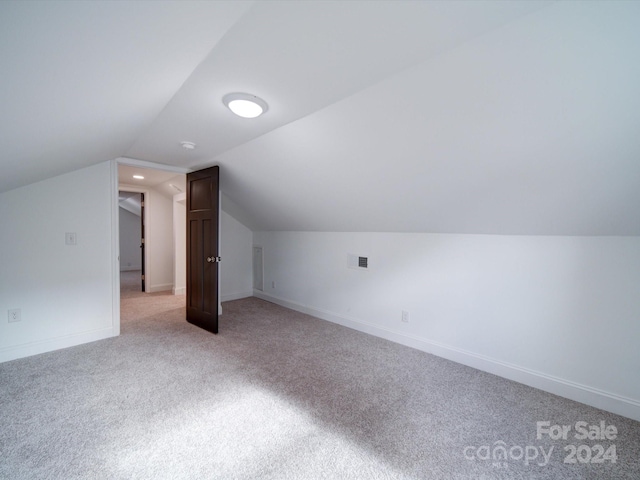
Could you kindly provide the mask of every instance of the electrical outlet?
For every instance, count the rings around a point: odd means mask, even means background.
[[[10,309],[12,310],[8,310],[8,322],[10,323],[17,322],[21,321],[21,310],[19,309]]]
[[[409,312],[403,310],[402,312],[401,321],[405,323],[409,323]]]

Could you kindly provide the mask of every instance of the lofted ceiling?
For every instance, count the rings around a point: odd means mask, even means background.
[[[81,2],[0,2],[0,86],[1,192],[91,164],[121,157],[192,169],[220,164],[223,200],[253,230],[370,231],[560,235],[640,235],[640,97],[639,93],[640,1],[452,1],[437,1]],[[221,103],[224,94],[237,91],[259,95],[269,103],[268,113],[256,119],[237,118]],[[180,141],[195,142],[195,150],[181,149]]]

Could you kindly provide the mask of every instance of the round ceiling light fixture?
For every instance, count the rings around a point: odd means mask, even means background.
[[[133,178],[136,179],[140,180],[144,179],[144,176],[137,174],[133,175]]]
[[[223,97],[223,103],[235,114],[244,118],[255,118],[263,114],[268,110],[268,106],[266,102],[260,98],[254,95],[245,93],[229,93]]]
[[[196,144],[194,142],[186,141],[185,141],[180,142],[180,143],[182,147],[183,148],[187,150],[193,150],[196,148]]]

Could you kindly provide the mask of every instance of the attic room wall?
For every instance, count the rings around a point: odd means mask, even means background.
[[[253,296],[252,270],[252,255],[253,235],[252,231],[226,212],[221,209],[220,214],[220,255],[222,259],[220,266],[220,296],[222,302]]]
[[[3,227],[0,231],[0,311],[0,362],[118,335],[119,327],[113,324],[112,268],[115,262],[112,256],[112,193],[110,161],[96,165],[0,194],[0,221]],[[7,309],[21,308],[21,322],[7,323]],[[77,236],[77,245],[65,245],[65,232],[74,232]]]
[[[570,237],[363,233],[254,232],[254,242],[263,246],[265,290],[255,295],[307,313],[401,343],[607,410],[640,420],[640,384],[634,380],[640,368],[640,351],[637,344],[640,331],[640,237]],[[370,267],[366,272],[346,267],[348,253],[369,256]],[[409,312],[409,323],[402,322],[402,310]]]
[[[253,238],[253,232],[221,208],[220,213],[220,222],[219,251],[222,261],[219,265],[219,281],[220,301],[223,302],[252,296],[252,265],[251,261]],[[176,245],[176,252],[180,257],[176,258],[174,270],[174,293],[183,295],[186,291],[186,210],[184,202],[186,194],[174,195],[174,241]]]

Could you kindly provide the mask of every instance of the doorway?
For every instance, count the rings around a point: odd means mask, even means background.
[[[181,269],[176,267],[176,260],[184,262],[184,242],[177,241],[175,234],[176,229],[184,230],[184,220],[176,219],[175,197],[185,194],[186,175],[183,173],[133,165],[135,161],[131,164],[118,163],[117,167],[119,198],[126,195],[131,203],[134,198],[140,203],[138,214],[138,235],[135,246],[139,261],[135,263],[127,258],[125,247],[121,241],[119,261],[123,271],[130,270],[137,266],[140,271],[140,283],[142,283],[142,271],[144,267],[144,292],[153,293],[166,291],[177,294],[185,292],[178,287],[187,280],[179,278]],[[119,223],[121,230],[119,236],[123,236],[121,217]],[[131,211],[119,216],[131,216]],[[144,206],[141,205],[142,197],[144,197]],[[142,236],[144,223],[144,241]],[[118,207],[123,206],[120,200]]]
[[[137,290],[145,292],[145,258],[144,193],[131,192],[119,190],[119,236],[121,287],[128,289],[134,288],[133,281],[137,284]]]

